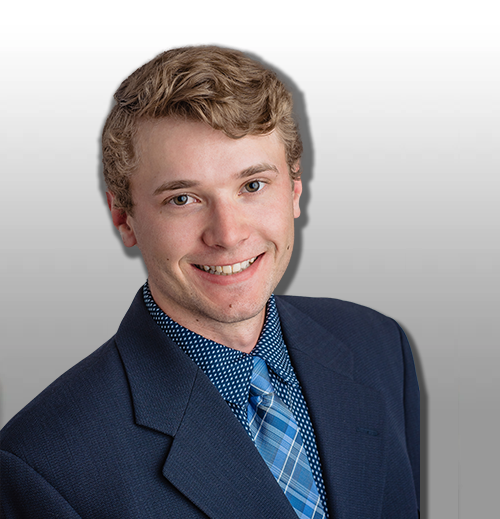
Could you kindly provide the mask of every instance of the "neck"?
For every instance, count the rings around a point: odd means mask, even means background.
[[[265,308],[257,315],[247,320],[233,323],[209,322],[202,322],[201,319],[195,318],[193,322],[175,319],[179,324],[204,337],[220,344],[245,353],[250,353],[256,345],[260,336],[264,324],[265,314]]]
[[[206,315],[201,313],[189,312],[174,305],[169,301],[164,299],[150,283],[151,295],[160,309],[172,319],[182,326],[210,340],[239,351],[246,353],[250,353],[256,345],[260,336],[265,321],[266,309],[265,305],[257,314],[245,319],[233,322],[223,321]]]

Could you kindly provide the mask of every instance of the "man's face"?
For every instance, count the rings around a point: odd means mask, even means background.
[[[141,123],[137,138],[140,164],[131,181],[131,190],[134,203],[133,216],[127,216],[122,226],[116,224],[127,247],[137,244],[142,253],[149,275],[149,284],[155,301],[174,320],[195,331],[210,323],[235,323],[254,318],[261,319],[268,299],[287,268],[292,252],[294,237],[294,218],[299,216],[300,181],[291,182],[283,144],[275,133],[265,136],[249,136],[239,139],[232,139],[202,123],[161,119]]]

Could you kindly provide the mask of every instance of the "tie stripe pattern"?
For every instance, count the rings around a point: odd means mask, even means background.
[[[255,355],[251,380],[248,410],[248,422],[255,445],[299,517],[303,519],[325,519],[325,515],[304,447],[298,426],[292,414],[273,389],[265,361]]]

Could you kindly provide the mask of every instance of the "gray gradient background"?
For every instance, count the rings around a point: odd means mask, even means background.
[[[115,89],[124,77],[163,49],[186,44],[213,43],[244,49],[277,69],[294,90],[305,143],[303,215],[297,225],[297,249],[279,292],[312,296],[331,296],[363,304],[395,318],[407,332],[413,348],[422,394],[423,516],[435,519],[488,517],[498,511],[499,461],[499,291],[500,53],[499,16],[493,2],[420,2],[411,7],[403,2],[350,2],[348,7],[309,0],[306,12],[300,2],[256,2],[241,8],[230,2],[191,2],[185,7],[156,9],[152,2],[86,2],[81,11],[67,3],[49,1],[10,9],[1,23],[2,95],[2,185],[0,193],[1,296],[0,419],[2,425],[52,381],[114,334],[136,291],[146,278],[139,255],[124,251],[107,211],[100,173],[99,136]]]

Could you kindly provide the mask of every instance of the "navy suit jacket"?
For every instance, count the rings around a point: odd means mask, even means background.
[[[6,425],[1,435],[2,518],[166,519],[297,519],[296,515],[247,434],[209,379],[158,327],[147,312],[140,289],[115,337],[58,379]],[[302,387],[316,435],[331,519],[412,519],[417,517],[419,485],[419,391],[411,352],[403,332],[394,321],[362,306],[336,300],[293,297],[276,297],[285,340],[295,370]]]

